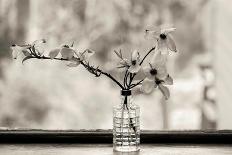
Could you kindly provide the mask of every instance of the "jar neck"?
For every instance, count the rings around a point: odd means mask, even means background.
[[[131,90],[121,90],[121,95],[124,96],[131,96]]]
[[[121,90],[121,105],[124,107],[129,107],[131,105],[131,101],[132,95],[131,94],[131,90]]]

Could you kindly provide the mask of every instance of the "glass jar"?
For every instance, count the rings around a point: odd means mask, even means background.
[[[139,122],[140,116],[140,107],[132,102],[131,90],[121,90],[121,104],[113,108],[113,147],[115,151],[128,152],[139,151],[140,137],[140,120]]]

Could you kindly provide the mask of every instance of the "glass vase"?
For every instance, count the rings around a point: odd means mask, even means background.
[[[113,108],[113,147],[114,151],[126,152],[130,152],[139,151],[140,147],[139,148],[140,142],[140,121],[139,123],[140,115],[140,109],[138,105],[137,105],[132,102],[131,90],[122,90],[121,93],[121,104]]]

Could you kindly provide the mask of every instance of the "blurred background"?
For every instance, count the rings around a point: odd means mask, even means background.
[[[30,43],[37,39],[45,38],[48,42],[46,50],[65,44],[70,44],[74,41],[75,47],[81,51],[87,48],[93,49],[97,53],[91,59],[91,63],[95,64],[120,79],[122,75],[115,67],[117,59],[113,51],[121,49],[124,55],[129,56],[134,49],[138,49],[143,56],[154,45],[154,41],[144,39],[144,30],[164,24],[173,24],[178,30],[173,33],[179,53],[171,53],[169,58],[168,67],[169,73],[174,77],[174,85],[170,87],[171,97],[168,101],[164,100],[160,92],[156,91],[151,95],[141,95],[133,96],[134,102],[141,107],[141,128],[157,130],[196,129],[232,129],[232,107],[231,100],[232,88],[231,79],[232,71],[231,67],[232,49],[230,42],[232,38],[231,26],[232,22],[232,2],[228,0],[196,0],[192,1],[182,0],[98,0],[0,0],[0,128],[67,129],[112,129],[112,107],[120,103],[120,93],[119,88],[103,76],[96,78],[81,67],[73,68],[68,68],[65,63],[46,60],[28,60],[23,66],[20,60],[12,60],[10,46],[15,43],[19,44]]]

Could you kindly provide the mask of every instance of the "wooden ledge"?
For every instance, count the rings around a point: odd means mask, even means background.
[[[107,144],[107,143],[111,144],[113,136],[112,135],[112,130],[34,130],[20,129],[18,130],[0,130],[0,143],[76,143],[91,144],[98,143]],[[161,131],[141,130],[141,144],[148,144],[179,143],[187,144],[185,143],[194,144],[232,144],[232,130],[207,130],[203,131],[199,130],[183,131]]]

